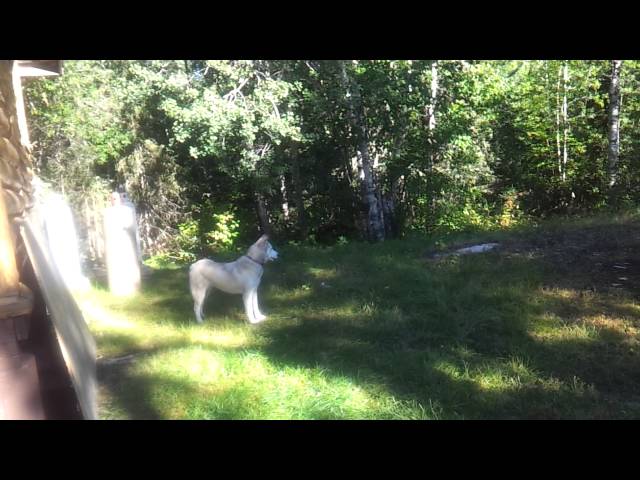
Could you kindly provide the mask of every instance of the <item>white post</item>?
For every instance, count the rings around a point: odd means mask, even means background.
[[[106,258],[109,286],[111,293],[118,296],[127,296],[135,294],[139,290],[141,278],[137,239],[137,224],[134,209],[129,205],[122,203],[119,194],[115,192],[111,196],[111,205],[105,209],[104,217],[105,235]]]
[[[68,288],[70,291],[87,290],[89,286],[89,281],[82,273],[78,241],[72,213],[68,204],[60,194],[50,193],[42,199],[43,216],[50,255]]]

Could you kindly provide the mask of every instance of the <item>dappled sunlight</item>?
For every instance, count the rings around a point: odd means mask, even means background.
[[[233,331],[227,330],[223,331],[211,330],[208,328],[202,328],[200,329],[192,329],[187,332],[188,337],[191,342],[199,344],[224,347],[239,347],[248,345],[250,342],[246,332],[242,331]]]
[[[454,379],[460,378],[464,375],[464,371],[459,368],[459,366],[455,365],[453,362],[445,360],[437,360],[432,366],[433,370],[444,374]]]
[[[308,267],[307,270],[310,276],[317,280],[327,281],[332,279],[337,276],[337,268],[326,268]]]
[[[449,415],[458,416],[462,418],[499,418],[577,418],[588,417],[590,412],[593,417],[607,416],[607,405],[602,403],[602,399],[593,385],[585,381],[576,375],[563,379],[551,373],[544,372],[534,367],[536,361],[514,356],[502,359],[494,359],[462,351],[470,361],[452,358],[436,361],[433,368],[447,379],[447,391],[433,392],[443,400],[449,399]]]
[[[598,330],[592,326],[576,324],[570,324],[552,328],[548,328],[541,330],[531,331],[530,334],[531,338],[550,344],[554,342],[563,342],[570,341],[586,343],[595,342],[598,340]]]
[[[175,349],[151,355],[135,365],[134,372],[155,374],[161,370],[163,377],[168,379],[173,378],[183,381],[190,381],[203,386],[209,383],[216,383],[222,381],[227,373],[224,367],[224,359],[222,354],[195,346]]]
[[[289,290],[279,289],[281,288],[276,289],[274,288],[270,294],[270,297],[276,300],[285,302],[298,302],[310,298],[312,295],[311,288],[308,286],[303,285],[303,286]]]
[[[375,410],[378,415],[388,407],[387,415],[392,418],[403,404],[387,394],[373,396],[361,387],[345,377],[330,376],[321,370],[313,368],[291,367],[283,368],[272,364],[264,355],[257,352],[238,352],[231,354],[215,352],[198,347],[188,347],[180,349],[162,352],[142,359],[120,375],[138,379],[146,385],[145,397],[154,403],[147,408],[162,418],[188,418],[196,415],[200,418],[259,418],[272,419],[303,418],[366,418]],[[110,403],[118,400],[112,395],[107,395]],[[119,410],[127,408],[122,405]]]
[[[640,332],[640,330],[630,322],[619,318],[615,318],[607,315],[595,315],[591,316],[586,316],[583,320],[584,325],[591,325],[599,330],[615,334],[618,338],[622,339],[622,342],[637,345]]]
[[[589,342],[605,339],[622,344],[633,346],[638,345],[640,330],[638,326],[638,315],[640,311],[639,305],[622,297],[586,295],[573,289],[562,288],[540,289],[539,293],[545,310],[540,322],[530,332],[533,338],[549,342],[555,341],[560,342],[570,340]]]
[[[139,328],[137,324],[125,318],[116,316],[112,313],[105,310],[101,307],[95,304],[95,301],[85,300],[80,302],[80,307],[86,319],[89,323],[94,323],[100,328],[104,328],[108,329],[112,328],[119,329],[132,329]]]
[[[545,389],[548,381],[537,372],[530,367],[529,363],[518,357],[512,357],[499,362],[486,363],[474,368],[472,375],[481,391],[501,392],[516,391],[525,387],[525,385],[538,385],[539,388]]]
[[[200,345],[212,348],[239,348],[249,343],[247,332],[242,330],[231,330],[227,328],[217,328],[212,330],[210,325],[202,326],[194,324],[189,326],[174,323],[158,316],[153,307],[142,308],[130,300],[125,302],[118,300],[114,302],[106,295],[93,295],[82,298],[79,302],[91,329],[98,340],[99,354],[102,359],[133,352],[142,353],[147,352],[151,353],[163,349],[191,345]]]

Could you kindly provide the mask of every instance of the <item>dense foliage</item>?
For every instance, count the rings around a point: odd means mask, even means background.
[[[124,188],[138,207],[145,252],[179,254],[184,260],[253,239],[262,230],[284,239],[330,243],[349,238],[376,239],[402,236],[411,231],[456,230],[510,225],[525,217],[617,207],[636,202],[640,196],[638,128],[640,109],[637,93],[639,61],[624,61],[620,70],[619,157],[608,160],[612,61],[386,61],[380,60],[358,61],[68,61],[62,77],[28,81],[26,96],[37,170],[40,176],[68,195],[76,208],[90,195],[104,196],[109,189]]]

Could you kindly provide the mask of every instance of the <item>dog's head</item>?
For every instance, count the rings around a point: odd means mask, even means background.
[[[273,247],[269,241],[267,235],[262,235],[254,245],[250,248],[249,253],[259,253],[262,260],[264,262],[276,260],[278,257],[278,253]]]

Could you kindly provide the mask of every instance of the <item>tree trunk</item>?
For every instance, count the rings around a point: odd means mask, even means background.
[[[620,104],[620,73],[622,64],[622,60],[613,60],[612,65],[611,82],[609,92],[608,134],[608,167],[609,187],[612,192],[616,185],[617,180],[619,153],[619,126]]]
[[[567,93],[568,79],[569,81],[568,72],[568,64],[565,62],[563,66],[563,98],[562,111],[563,133],[563,156],[562,179],[563,182],[566,181],[566,173],[568,158],[567,140],[568,136],[568,130],[569,126],[568,121],[568,110]]]
[[[427,191],[428,197],[427,229],[432,230],[435,225],[436,203],[433,173],[437,155],[436,152],[435,131],[436,125],[436,107],[439,83],[438,78],[438,68],[437,61],[433,61],[431,65],[431,84],[430,101],[426,108],[426,117],[428,132],[427,138],[429,150],[427,161]]]
[[[264,198],[261,193],[256,193],[256,207],[261,229],[262,233],[269,235],[273,234],[272,233],[272,229],[269,220]]]
[[[384,195],[382,199],[385,218],[385,225],[388,238],[395,238],[400,236],[402,227],[401,222],[401,206],[403,201],[404,185],[404,176],[401,175],[394,178],[391,183],[390,190],[387,195]]]
[[[280,175],[281,189],[280,187],[282,198],[282,209],[285,222],[288,223],[290,215],[289,214],[289,207],[287,197],[287,192],[285,182],[285,178],[283,174]]]
[[[369,152],[369,146],[362,103],[358,85],[351,81],[347,73],[345,62],[341,60],[340,65],[341,78],[347,98],[347,104],[349,109],[351,124],[357,139],[357,148],[358,162],[362,166],[363,176],[363,201],[366,205],[368,210],[368,238],[373,241],[384,241],[385,233],[384,222],[378,200],[379,195],[378,189],[375,183],[373,164]]]
[[[292,169],[291,169],[294,188],[294,201],[296,209],[296,216],[298,233],[301,239],[306,239],[307,235],[306,216],[303,195],[303,185],[300,170],[300,164],[299,151],[297,146],[294,146],[292,153],[292,157],[291,161]]]
[[[562,158],[560,136],[560,114],[561,108],[560,97],[561,75],[562,70],[563,69],[559,68],[558,73],[558,77],[556,87],[556,141],[557,151],[558,173],[561,178],[563,174],[562,163]]]

